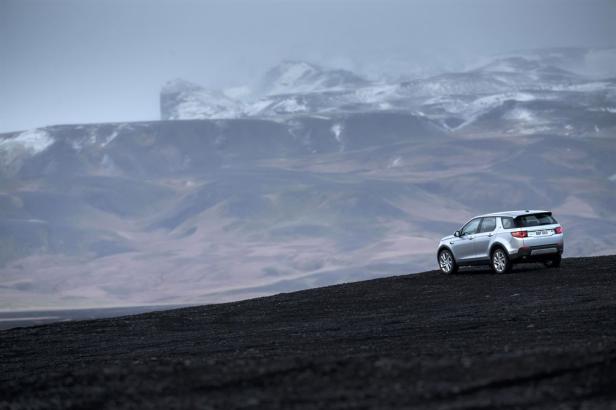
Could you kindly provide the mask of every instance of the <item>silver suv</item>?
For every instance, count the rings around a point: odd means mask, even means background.
[[[551,212],[539,210],[522,210],[487,214],[474,217],[452,235],[445,237],[440,241],[437,253],[437,258],[440,269],[443,273],[452,274],[456,272],[459,266],[480,265],[489,265],[495,273],[504,273],[509,271],[514,263],[525,262],[542,262],[549,267],[559,267],[563,250],[563,228],[554,218]]]

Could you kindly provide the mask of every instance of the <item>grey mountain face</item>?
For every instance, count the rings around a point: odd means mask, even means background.
[[[525,208],[552,208],[567,232],[567,256],[614,252],[616,225],[616,142],[615,81],[591,79],[535,56],[503,56],[467,71],[400,83],[373,83],[348,72],[327,69],[303,63],[286,63],[266,74],[262,90],[243,102],[224,93],[181,81],[169,82],[161,94],[162,121],[53,127],[0,135],[0,308],[180,303],[228,300],[300,288],[433,268],[435,242],[472,215],[489,211]]]

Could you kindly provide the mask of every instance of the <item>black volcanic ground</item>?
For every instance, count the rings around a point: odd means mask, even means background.
[[[496,406],[511,408],[614,408],[616,404],[616,256],[566,259],[559,270],[544,269],[533,265],[517,267],[511,275],[494,275],[486,271],[470,271],[451,277],[432,272],[340,285],[233,303],[190,308],[117,318],[0,331],[0,408],[269,408],[490,408]]]

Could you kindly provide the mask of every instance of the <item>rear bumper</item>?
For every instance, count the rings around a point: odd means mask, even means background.
[[[520,247],[516,254],[510,255],[511,260],[515,262],[536,261],[546,260],[558,255],[562,255],[564,248],[563,243],[556,243],[552,244],[549,244],[525,247]]]

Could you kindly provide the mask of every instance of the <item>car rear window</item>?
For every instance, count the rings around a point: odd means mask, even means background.
[[[515,227],[521,228],[539,226],[544,225],[557,224],[557,222],[550,214],[544,213],[539,214],[535,214],[523,215],[517,217],[513,219]]]

